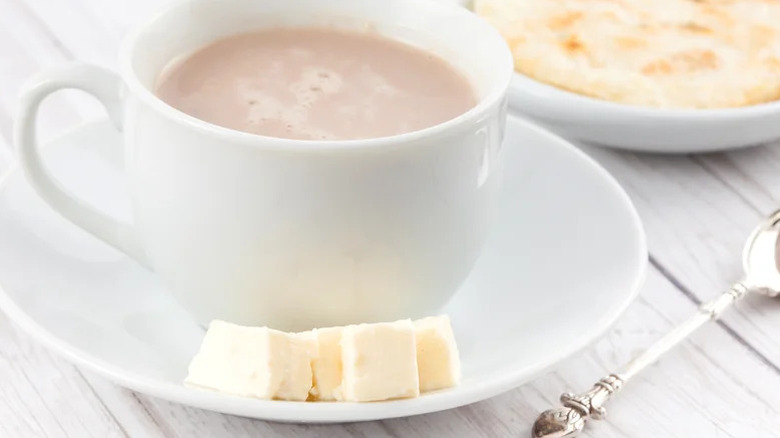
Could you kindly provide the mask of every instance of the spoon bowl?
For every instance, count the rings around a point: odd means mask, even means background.
[[[778,254],[780,247],[778,240],[780,236],[780,210],[773,213],[761,224],[756,228],[748,239],[743,251],[743,266],[745,277],[742,282],[750,292],[755,292],[772,297],[780,296],[780,258]]]

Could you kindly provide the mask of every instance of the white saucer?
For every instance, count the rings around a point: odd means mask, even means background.
[[[175,402],[220,412],[270,420],[305,422],[343,422],[397,417],[443,410],[488,398],[524,383],[596,340],[618,317],[636,294],[645,271],[647,255],[642,225],[626,194],[604,170],[568,143],[526,122],[510,120],[507,132],[506,184],[497,225],[475,270],[445,311],[451,316],[461,352],[464,378],[461,386],[407,400],[361,404],[262,401],[185,388],[181,383],[190,359],[197,349],[203,332],[163,289],[153,274],[59,217],[35,195],[21,174],[14,170],[3,179],[0,201],[0,307],[29,334],[74,363],[130,389]],[[130,208],[123,191],[120,138],[106,121],[78,127],[45,148],[47,163],[67,186],[110,213],[127,216]]]
[[[771,141],[780,138],[780,101],[738,108],[706,110],[684,110],[651,108],[617,103],[591,98],[547,85],[520,74],[515,74],[510,87],[510,109],[512,114],[524,116],[565,136],[606,146],[650,152],[673,153],[695,153],[747,147]]]

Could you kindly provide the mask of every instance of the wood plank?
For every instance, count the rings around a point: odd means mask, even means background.
[[[81,371],[81,375],[86,381],[103,404],[112,414],[114,419],[130,437],[161,438],[175,436],[168,430],[166,421],[156,417],[155,413],[148,411],[144,400],[140,399],[139,395],[127,389],[118,386],[100,377],[85,371]]]
[[[45,69],[59,65],[72,60],[72,54],[50,33],[41,20],[27,9],[24,2],[18,2],[14,0],[2,0],[0,19],[0,58],[11,61],[0,63],[0,136],[10,142],[11,137],[11,120],[18,108],[18,96],[24,83],[37,73]],[[39,135],[42,141],[49,139],[84,120],[103,116],[104,112],[101,106],[92,98],[79,91],[65,90],[54,94],[43,103],[39,119]]]
[[[112,414],[84,380],[76,369],[18,333],[10,324],[5,315],[0,315],[0,371],[4,383],[0,387],[0,437],[94,437],[98,438],[127,436]]]
[[[728,154],[712,154],[695,157],[672,157],[624,153],[590,147],[583,147],[617,177],[634,200],[646,226],[651,254],[657,264],[684,290],[699,302],[711,299],[741,277],[741,253],[744,242],[752,229],[770,212],[780,207],[780,171],[772,171],[772,166],[780,163],[776,148],[764,147]],[[722,321],[739,339],[755,348],[755,354],[762,357],[776,369],[780,369],[780,340],[776,335],[780,330],[780,301],[750,295],[724,316]]]

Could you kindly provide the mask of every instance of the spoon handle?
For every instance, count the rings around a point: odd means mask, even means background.
[[[589,391],[576,395],[565,392],[560,398],[563,408],[548,410],[539,415],[533,426],[532,437],[537,438],[568,438],[578,436],[589,418],[599,420],[605,417],[606,411],[603,405],[631,378],[646,367],[657,361],[660,356],[677,345],[705,323],[716,319],[735,302],[742,298],[749,290],[742,282],[737,282],[726,292],[715,299],[700,306],[697,312],[684,322],[669,332],[644,352],[626,364],[622,369],[599,380]]]

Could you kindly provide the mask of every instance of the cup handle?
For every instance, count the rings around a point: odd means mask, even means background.
[[[148,260],[132,225],[118,221],[84,202],[64,188],[47,170],[39,153],[36,136],[36,119],[41,102],[50,94],[61,89],[78,89],[93,95],[103,104],[110,119],[118,130],[122,129],[123,102],[121,94],[122,82],[118,75],[109,70],[97,66],[85,64],[72,64],[40,74],[29,82],[22,93],[20,109],[15,126],[15,141],[21,166],[33,188],[51,207],[65,218],[131,257],[143,265],[149,267]]]

